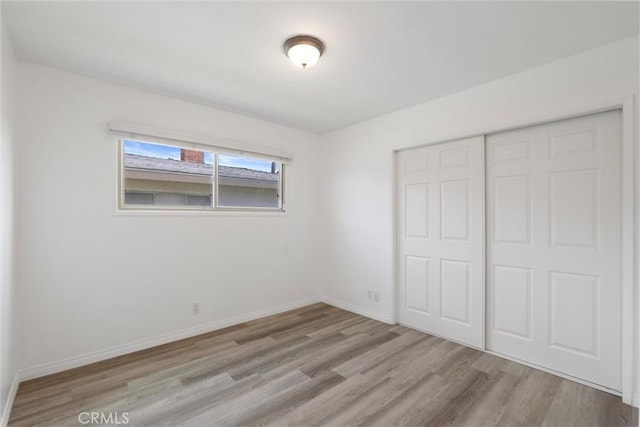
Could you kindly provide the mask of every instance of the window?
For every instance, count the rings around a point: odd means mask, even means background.
[[[281,164],[277,162],[230,155],[219,154],[217,163],[218,177],[218,206],[225,207],[251,206],[265,208],[278,208],[280,204],[280,175]]]
[[[282,198],[283,180],[283,164],[279,159],[258,155],[253,156],[227,150],[223,153],[205,150],[199,145],[197,149],[133,140],[121,140],[120,192],[120,209],[198,210],[285,210]]]

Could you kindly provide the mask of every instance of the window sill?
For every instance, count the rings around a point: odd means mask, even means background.
[[[116,217],[152,217],[157,216],[161,217],[178,216],[212,216],[241,217],[245,216],[250,217],[287,217],[289,212],[281,210],[262,210],[258,209],[236,210],[187,210],[171,210],[151,209],[147,210],[141,209],[117,209],[112,215]]]

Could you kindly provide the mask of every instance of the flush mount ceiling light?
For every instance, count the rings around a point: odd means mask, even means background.
[[[295,65],[301,68],[307,68],[313,66],[321,56],[324,50],[324,44],[317,38],[307,35],[299,35],[290,38],[285,41],[283,47],[285,53]]]

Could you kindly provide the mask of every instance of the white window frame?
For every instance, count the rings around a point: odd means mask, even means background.
[[[228,145],[242,146],[242,149],[220,145],[217,140],[212,140],[206,137],[192,136],[165,131],[155,130],[139,125],[116,123],[111,122],[109,126],[111,132],[117,136],[117,196],[116,213],[149,214],[169,215],[182,214],[214,214],[218,213],[237,214],[269,214],[282,215],[286,213],[286,179],[291,158],[279,153],[270,154],[262,152],[261,147],[252,147],[255,151],[246,149],[247,144],[232,142]],[[124,157],[124,144],[127,140],[146,143],[198,150],[213,153],[212,206],[168,206],[146,205],[128,205],[124,203],[125,196]],[[278,162],[280,166],[278,186],[278,207],[224,206],[218,206],[218,154],[223,154]],[[144,128],[142,133],[136,132]],[[201,142],[204,138],[208,143]]]

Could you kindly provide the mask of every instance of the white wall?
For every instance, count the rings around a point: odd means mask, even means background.
[[[324,293],[329,300],[337,301],[344,305],[373,312],[379,318],[392,320],[394,316],[393,297],[395,290],[394,251],[394,150],[429,143],[442,141],[564,115],[568,113],[599,106],[610,101],[619,101],[638,91],[638,37],[627,39],[449,96],[400,111],[326,135],[323,141],[323,156],[327,180],[323,188],[323,211],[327,214],[324,226]],[[381,292],[380,304],[367,300],[367,288]]]
[[[14,277],[14,235],[13,231],[14,209],[13,196],[14,178],[13,155],[15,135],[15,96],[14,89],[16,76],[15,71],[16,61],[8,34],[4,25],[1,25],[1,86],[0,90],[1,98],[0,114],[1,118],[0,153],[0,421],[8,414],[3,413],[10,389],[18,368],[17,363],[20,355],[19,351],[16,312],[17,292]]]
[[[315,271],[318,249],[317,228],[319,207],[317,171],[318,137],[312,134],[29,63],[19,63],[19,87],[21,99],[19,114],[20,142],[16,154],[17,187],[18,275],[26,304],[22,307],[25,339],[23,366],[35,375],[51,371],[35,367],[152,338],[275,307],[311,301],[320,293]],[[184,133],[232,139],[292,152],[286,215],[174,215],[116,215],[116,142],[107,130],[107,122],[114,120],[128,121]],[[191,315],[192,302],[200,302],[201,315]],[[86,363],[88,357],[70,364]]]

